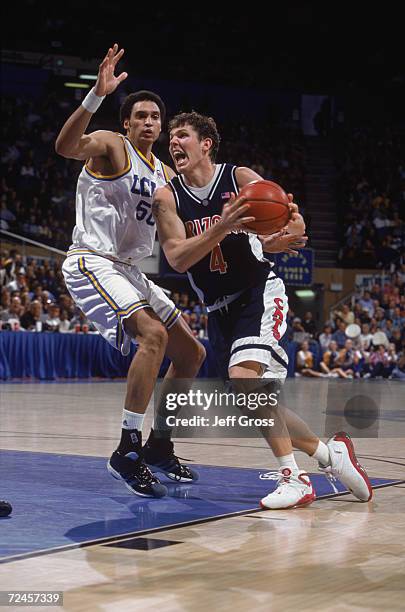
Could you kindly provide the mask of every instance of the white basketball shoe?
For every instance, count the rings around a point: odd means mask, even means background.
[[[278,480],[278,485],[276,490],[264,497],[260,502],[261,507],[265,509],[290,509],[311,504],[316,498],[309,476],[305,471],[299,471],[293,472],[289,467],[281,467],[279,471],[274,473],[269,473],[262,476],[262,479]]]
[[[339,479],[341,483],[361,501],[366,502],[371,500],[373,492],[368,476],[365,470],[359,463],[355,454],[353,443],[349,435],[344,432],[338,432],[326,443],[328,447],[330,455],[330,465],[325,467],[321,465],[318,468],[329,476]]]

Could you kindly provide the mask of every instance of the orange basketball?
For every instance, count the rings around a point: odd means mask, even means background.
[[[287,224],[291,217],[291,213],[288,205],[289,201],[288,197],[284,190],[276,183],[266,180],[259,180],[246,184],[240,191],[238,195],[247,198],[246,203],[249,203],[250,207],[245,216],[254,216],[256,220],[245,225],[248,230],[258,234],[269,235],[279,231]]]

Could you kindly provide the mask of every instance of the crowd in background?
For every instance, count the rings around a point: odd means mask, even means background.
[[[405,238],[405,160],[403,156],[403,142],[404,136],[389,129],[382,130],[361,128],[335,136],[336,160],[338,169],[337,194],[339,210],[339,217],[343,222],[340,227],[340,239],[341,247],[338,258],[340,266],[351,268],[358,267],[383,268],[396,259],[404,252]]]
[[[61,125],[77,103],[51,94],[40,100],[34,101],[5,97],[2,102],[4,120],[1,128],[0,163],[1,169],[0,204],[0,227],[63,250],[68,248],[75,217],[75,184],[82,163],[57,156],[54,150],[54,142]],[[330,141],[334,143],[337,172],[337,204],[341,223],[337,229],[341,246],[338,256],[339,264],[345,267],[384,267],[399,256],[405,242],[405,162],[402,151],[402,136],[387,129],[381,133],[363,128],[349,131],[336,131]],[[297,122],[286,122],[274,115],[268,123],[257,124],[252,121],[224,122],[219,126],[222,138],[218,160],[251,167],[263,177],[278,182],[292,192],[306,218],[307,232],[311,222],[305,208],[305,179],[306,167],[305,140]],[[103,121],[109,128],[118,129],[116,111],[107,106],[111,115],[96,116],[91,125],[92,130],[103,127]],[[170,164],[167,148],[167,134],[163,134],[156,146],[156,154]]]
[[[2,105],[5,120],[1,126],[2,140],[0,147],[1,182],[0,193],[0,228],[64,250],[69,247],[75,212],[75,184],[82,163],[62,158],[54,153],[54,142],[64,117],[68,116],[76,103],[50,95],[36,102],[17,98],[3,98]],[[338,173],[337,184],[341,238],[340,265],[348,267],[384,267],[392,261],[398,261],[405,242],[405,162],[401,154],[401,137],[388,130],[378,132],[363,128],[346,133],[342,132],[333,136]],[[300,319],[291,310],[288,319],[288,339],[297,345],[296,374],[301,376],[354,378],[383,377],[405,377],[405,265],[398,267],[388,283],[374,285],[353,303],[343,305],[320,331],[310,312]],[[53,260],[23,259],[17,250],[0,252],[0,284],[1,290],[0,323],[3,330],[78,332],[96,332],[95,328],[76,307],[65,286],[59,263]],[[284,124],[275,118],[271,125],[228,122],[220,126],[222,141],[218,160],[249,166],[265,178],[287,185],[305,214],[305,142],[297,124]],[[173,292],[171,297],[198,338],[207,338],[207,314],[203,306],[187,293]],[[157,145],[157,155],[167,162],[167,135],[163,135]],[[361,332],[355,337],[347,336],[347,327],[357,324]],[[117,129],[116,117],[109,119]],[[96,118],[92,128],[99,129]]]
[[[57,331],[61,332],[78,331],[96,331],[94,327],[86,318],[80,310],[76,308],[73,301],[66,288],[60,266],[54,261],[43,260],[37,261],[32,258],[23,259],[18,250],[14,249],[9,252],[3,250],[0,254],[0,285],[1,289],[0,322],[2,330],[17,331]]]
[[[296,344],[296,375],[324,378],[362,378],[389,377],[405,379],[405,264],[401,264],[383,283],[377,281],[367,290],[361,290],[352,303],[345,303],[332,313],[321,331],[309,310],[301,319],[290,309],[288,314],[286,339]],[[68,332],[97,332],[96,328],[75,305],[66,288],[60,266],[56,261],[48,260],[23,259],[17,249],[0,252],[0,285],[1,289],[0,326],[3,330],[19,331]],[[194,335],[201,339],[208,339],[207,324],[208,319],[205,307],[188,293],[173,291],[170,296],[182,312]]]
[[[55,139],[65,119],[78,103],[50,95],[36,102],[13,98],[5,98],[2,102],[4,120],[1,127],[0,164],[1,169],[0,206],[0,228],[63,250],[68,248],[75,219],[75,192],[77,177],[82,166],[80,162],[64,159],[54,152]],[[219,126],[222,138],[218,161],[250,166],[262,176],[288,186],[304,209],[304,198],[305,158],[302,137],[296,129],[274,125],[259,130],[254,124],[230,123]],[[163,134],[155,148],[157,156],[170,165],[171,161],[168,157],[167,134]],[[91,124],[90,129],[99,129],[98,120],[106,122],[113,129],[119,130],[116,116],[110,117],[96,117]]]
[[[405,264],[401,264],[395,272],[384,282],[374,283],[369,290],[362,290],[351,303],[346,303],[334,311],[324,326],[322,332],[318,333],[311,312],[307,312],[303,318],[296,317],[290,310],[288,321],[288,339],[297,343],[298,347],[296,359],[296,376],[306,376],[324,378],[399,378],[405,380]]]
[[[37,260],[30,257],[23,259],[18,250],[14,249],[0,252],[0,284],[1,292],[0,315],[0,329],[7,331],[41,331],[66,333],[71,332],[97,332],[96,328],[75,305],[66,288],[60,266],[55,260]],[[200,338],[207,338],[207,315],[204,307],[186,293],[173,292],[171,296],[176,305],[182,310],[184,318],[189,325],[194,335]]]
[[[54,153],[54,145],[62,111],[66,112],[57,101],[51,97],[41,100],[41,105],[28,100],[5,98],[1,101],[4,120],[1,127],[2,143],[0,150],[1,178],[0,199],[1,203],[0,218],[1,228],[35,240],[64,250],[68,247],[75,219],[75,182],[81,163],[63,159]]]

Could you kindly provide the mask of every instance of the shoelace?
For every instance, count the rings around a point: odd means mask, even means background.
[[[188,467],[181,464],[179,460],[181,459],[184,460],[188,460],[177,456],[173,454],[171,458],[171,459],[175,464],[178,469],[179,469],[180,473],[175,475],[176,480],[181,480],[182,477],[187,477],[191,478],[191,473]]]
[[[141,480],[142,480],[142,484],[149,484],[153,483],[156,479],[153,475],[150,469],[143,462],[139,462],[138,464],[139,474],[135,474],[134,472],[133,477],[134,475],[136,479]]]
[[[290,477],[288,477],[284,476],[281,472],[277,471],[270,471],[266,473],[264,473],[259,475],[259,479],[264,480],[273,480],[277,481],[281,484],[280,485],[288,483],[290,481]]]
[[[165,453],[166,453],[169,459],[173,460],[178,464],[179,464],[179,460],[186,461],[193,461],[190,459],[178,456],[174,454],[174,446],[173,442],[167,440],[165,445],[162,445]]]

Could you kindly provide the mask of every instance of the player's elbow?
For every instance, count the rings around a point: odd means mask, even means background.
[[[64,142],[60,137],[58,137],[55,142],[55,152],[59,155],[64,157],[67,158],[71,157],[71,152]]]
[[[179,243],[179,240],[171,239],[166,241],[162,247],[167,260],[170,266],[177,272],[182,274],[186,272],[190,266],[189,266],[184,253],[183,248],[183,244]]]
[[[173,258],[168,259],[169,263],[173,269],[177,272],[181,274],[185,273],[188,269],[188,267],[185,263],[181,258],[171,257]]]
[[[57,154],[68,159],[76,159],[80,160],[83,159],[83,156],[79,155],[78,150],[76,146],[72,146],[67,140],[59,135],[55,142],[55,150]]]

